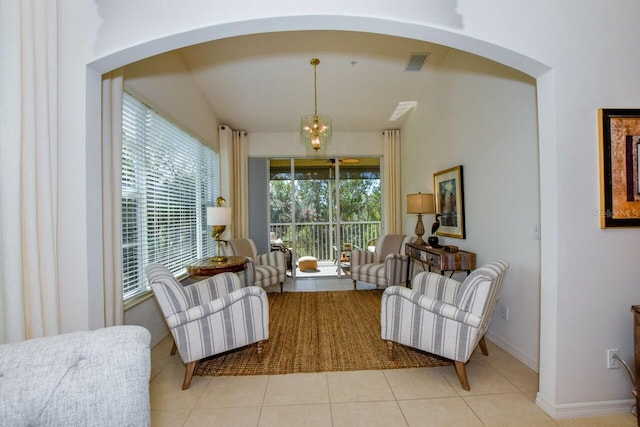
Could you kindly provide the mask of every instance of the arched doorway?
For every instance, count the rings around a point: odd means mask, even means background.
[[[553,79],[549,75],[545,66],[534,61],[528,61],[520,54],[470,38],[460,34],[422,25],[412,25],[391,21],[384,21],[384,32],[377,29],[381,21],[351,16],[349,20],[336,19],[340,24],[332,23],[332,28],[338,27],[345,30],[358,29],[440,43],[473,53],[477,53],[518,69],[538,79],[538,97],[542,106],[552,101]],[[89,73],[93,73],[94,80],[102,73],[122,64],[127,60],[138,59],[173,48],[208,40],[236,35],[259,33],[263,31],[274,31],[293,28],[308,29],[311,21],[314,28],[323,27],[309,17],[296,17],[265,19],[254,23],[250,29],[240,23],[212,27],[207,31],[199,31],[192,34],[181,34],[181,37],[170,37],[159,40],[152,40],[142,45],[135,46],[127,51],[128,58],[124,60],[124,54],[115,54],[92,63]],[[556,145],[553,130],[553,113],[540,117],[539,132],[540,136],[540,145],[548,149]],[[543,252],[543,265],[547,266],[550,272],[555,271],[555,259],[552,251]],[[540,171],[540,175],[554,176],[557,171],[557,164],[546,162],[544,171]],[[555,229],[553,216],[541,215],[543,222],[552,221],[541,225],[546,229]],[[541,198],[550,184],[541,181]],[[544,208],[553,211],[555,205],[552,200],[551,203],[543,204]],[[548,286],[553,287],[557,279],[549,277]],[[546,329],[541,329],[541,342],[545,342]],[[550,319],[548,324],[553,325],[554,321]],[[549,246],[553,247],[553,242],[549,242]],[[544,377],[541,372],[541,384]],[[544,279],[545,272],[541,273]],[[541,362],[541,370],[544,366]],[[92,154],[99,157],[97,153]],[[546,311],[543,306],[542,311]]]

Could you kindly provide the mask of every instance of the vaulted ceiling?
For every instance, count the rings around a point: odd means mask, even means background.
[[[299,132],[301,115],[314,113],[314,71],[310,61],[314,56],[320,59],[317,72],[318,112],[332,116],[334,132],[375,132],[400,126],[404,116],[394,122],[389,119],[399,102],[416,101],[429,89],[431,80],[448,48],[442,46],[414,40],[368,33],[336,31],[298,31],[261,34],[229,38],[183,48],[179,52],[198,86],[205,95],[220,122],[250,132]],[[414,53],[428,53],[428,57],[419,71],[405,71]]]

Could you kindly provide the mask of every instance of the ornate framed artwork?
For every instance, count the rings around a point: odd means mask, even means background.
[[[463,188],[463,170],[461,165],[434,174],[434,192],[436,212],[441,215],[440,220],[440,226],[436,233],[438,235],[465,239],[464,197]]]
[[[639,183],[640,169],[639,153],[640,143],[640,109],[599,109],[600,137],[600,208],[599,215],[601,228],[618,227],[640,227],[640,187]]]

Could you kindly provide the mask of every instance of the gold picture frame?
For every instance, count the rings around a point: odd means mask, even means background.
[[[465,224],[464,201],[463,180],[463,169],[461,165],[438,172],[434,174],[434,193],[436,213],[440,215],[440,226],[436,233],[437,235],[465,239]]]
[[[640,227],[640,187],[639,183],[640,169],[640,109],[599,109],[600,143],[600,210],[596,213],[600,216],[600,228],[621,227]]]

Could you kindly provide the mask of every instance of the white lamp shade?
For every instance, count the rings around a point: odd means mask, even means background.
[[[415,194],[407,194],[407,214],[416,214],[435,213],[434,197],[433,194],[428,194],[419,193]]]
[[[231,207],[207,207],[207,225],[231,225]]]

